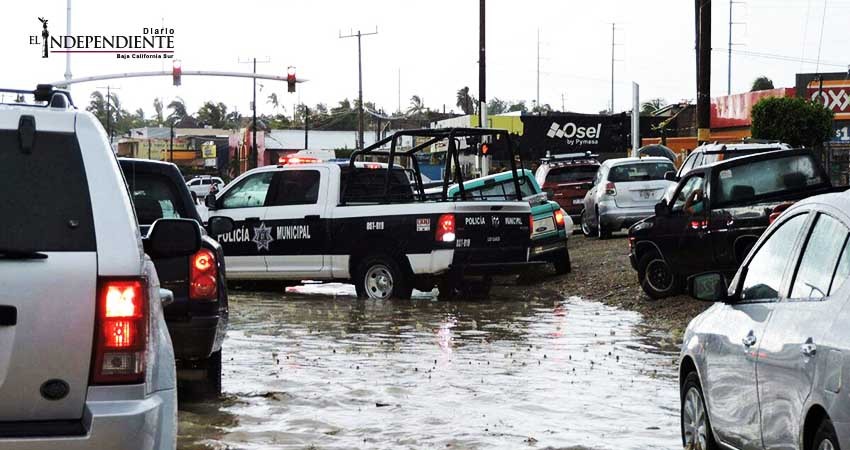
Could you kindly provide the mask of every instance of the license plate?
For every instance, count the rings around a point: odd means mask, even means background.
[[[655,196],[653,196],[653,191],[641,191],[640,195],[641,199],[651,199]]]
[[[573,199],[572,202],[573,205],[578,205],[583,204],[583,199]]]

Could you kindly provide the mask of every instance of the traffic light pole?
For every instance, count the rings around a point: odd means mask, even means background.
[[[480,0],[479,9],[479,80],[479,127],[486,128],[488,124],[487,119],[486,86],[486,69],[485,46],[485,0]],[[489,155],[482,154],[480,157],[481,176],[487,176],[489,172]]]
[[[256,111],[257,107],[256,100],[256,95],[257,91],[256,84],[257,83],[256,78],[253,78],[253,91],[252,114],[252,148],[249,160],[250,168],[256,168],[257,166],[258,153],[257,144],[257,126]],[[256,74],[256,65],[257,63],[256,58],[253,58],[253,73]]]

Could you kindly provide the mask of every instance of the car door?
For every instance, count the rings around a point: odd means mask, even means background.
[[[811,392],[818,362],[827,353],[819,351],[818,346],[840,312],[843,302],[832,297],[832,293],[838,290],[846,277],[847,263],[839,270],[840,263],[846,259],[850,229],[837,218],[824,213],[817,213],[800,256],[789,266],[787,279],[793,279],[785,291],[791,293],[787,298],[774,305],[772,317],[761,341],[756,371],[760,397],[762,432],[765,448],[772,450],[796,450],[806,402]],[[835,277],[841,271],[844,277]]]
[[[661,249],[670,265],[679,274],[691,274],[699,272],[702,268],[710,266],[712,252],[707,240],[707,224],[704,197],[701,203],[688,204],[687,199],[698,191],[704,192],[704,174],[700,172],[690,172],[680,183],[672,198],[672,203],[669,215],[656,217],[656,226],[660,228],[659,237],[656,242]]]
[[[597,172],[590,190],[586,194],[584,200],[584,213],[586,222],[595,226],[599,226],[596,222],[596,210],[597,192],[600,188],[600,185],[607,175],[608,167],[602,166]]]
[[[273,181],[264,223],[270,230],[272,239],[266,259],[269,272],[294,277],[301,276],[314,277],[325,272],[324,265],[324,255],[329,254],[327,223],[325,209],[329,171],[324,167],[305,169],[288,169],[277,172]],[[327,276],[331,275],[328,267]]]
[[[228,275],[264,276],[267,270],[265,256],[269,252],[270,229],[262,223],[266,213],[266,200],[274,173],[272,170],[250,174],[238,181],[229,189],[222,193],[216,202],[216,210],[210,212],[210,216],[227,216],[235,221],[234,229],[229,233],[215,237],[222,245],[226,260]]]
[[[808,214],[804,213],[784,219],[751,255],[732,284],[740,284],[738,301],[721,306],[723,326],[718,328],[712,340],[712,347],[707,352],[704,385],[712,427],[718,439],[724,443],[741,450],[762,448],[762,443],[756,369],[760,342],[770,319],[772,309],[781,296],[781,290],[790,254],[794,251],[801,231],[808,219]]]

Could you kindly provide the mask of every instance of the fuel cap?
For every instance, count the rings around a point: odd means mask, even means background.
[[[40,392],[43,397],[48,400],[54,401],[63,399],[68,395],[70,388],[67,382],[60,379],[52,379],[45,382],[41,385]]]

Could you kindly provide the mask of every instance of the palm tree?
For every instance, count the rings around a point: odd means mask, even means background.
[[[474,114],[476,109],[475,107],[476,99],[470,95],[468,85],[457,91],[457,100],[456,105],[466,114]]]
[[[167,108],[172,110],[168,117],[168,120],[175,123],[181,121],[187,117],[188,113],[186,108],[185,103],[182,98],[178,97],[172,101],[168,104]]]
[[[278,97],[276,93],[271,93],[268,97],[267,103],[270,103],[273,107],[276,112],[279,107],[279,101]]]
[[[160,126],[164,123],[163,109],[164,109],[162,101],[160,98],[155,98],[153,104],[155,112],[154,121],[155,125]]]
[[[646,114],[650,114],[654,113],[662,108],[666,105],[666,101],[660,98],[656,98],[645,102],[641,105],[641,112]]]
[[[408,115],[413,115],[420,114],[424,109],[424,105],[422,99],[417,95],[413,95],[410,100],[411,105],[407,112]]]

